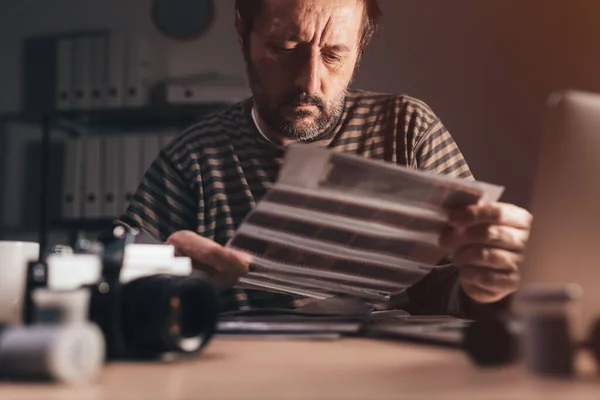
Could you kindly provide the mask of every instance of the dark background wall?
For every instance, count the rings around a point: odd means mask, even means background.
[[[354,85],[364,89],[405,93],[425,100],[436,112],[454,136],[477,178],[506,186],[505,200],[524,206],[529,204],[537,140],[543,132],[544,102],[550,91],[568,86],[600,91],[600,78],[596,72],[600,64],[600,53],[592,50],[600,29],[595,19],[600,3],[584,0],[561,1],[517,0],[380,0],[384,15],[384,29],[368,50]],[[167,72],[171,77],[217,69],[228,73],[243,74],[244,70],[233,28],[233,0],[216,0],[216,18],[209,32],[197,40],[180,42],[165,38],[155,29],[149,16],[151,0],[0,0],[0,114],[19,111],[21,70],[20,55],[22,40],[28,36],[76,29],[105,28],[123,32],[143,32],[149,35],[168,61]],[[0,159],[1,233],[3,238],[18,239],[35,238],[35,231],[23,221],[35,219],[39,197],[35,173],[40,158],[34,154],[40,132],[36,126],[10,124],[0,131]],[[61,241],[63,236],[57,234],[54,241]]]

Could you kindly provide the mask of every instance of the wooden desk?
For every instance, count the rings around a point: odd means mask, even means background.
[[[46,400],[195,399],[387,399],[407,398],[430,399],[436,398],[453,399],[600,399],[600,377],[596,375],[591,360],[581,359],[585,373],[573,380],[552,380],[533,377],[517,366],[495,370],[483,370],[473,366],[461,352],[417,345],[356,339],[347,339],[336,341],[275,341],[220,338],[213,341],[199,358],[167,365],[151,364],[112,364],[106,367],[94,383],[78,387],[72,387],[43,384],[0,384],[0,400],[15,400],[42,399]]]

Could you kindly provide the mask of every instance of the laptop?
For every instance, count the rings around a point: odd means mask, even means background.
[[[548,113],[544,133],[541,137],[530,210],[534,217],[533,224],[522,268],[521,287],[536,284],[578,284],[583,290],[583,296],[579,302],[581,313],[580,324],[575,331],[587,336],[596,318],[600,318],[600,95],[578,91],[566,91],[553,94],[548,101]]]

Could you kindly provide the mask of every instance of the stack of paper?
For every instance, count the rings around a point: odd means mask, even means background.
[[[301,295],[321,299],[342,295],[348,295],[377,303],[385,302],[419,281],[445,257],[446,253],[438,244],[440,233],[448,224],[448,210],[477,203],[481,200],[497,201],[504,188],[483,183],[451,178],[387,163],[307,145],[295,145],[288,150],[279,178],[271,190],[245,219],[227,246],[253,253],[254,259],[250,274],[240,281],[244,287]]]

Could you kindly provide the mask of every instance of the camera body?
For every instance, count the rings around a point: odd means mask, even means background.
[[[147,233],[117,225],[95,242],[83,241],[73,247],[58,246],[42,260],[27,265],[23,312],[24,329],[33,329],[42,323],[46,326],[67,327],[79,319],[84,319],[87,324],[97,327],[103,339],[105,359],[158,359],[167,354],[193,354],[199,352],[211,339],[216,329],[218,310],[217,294],[211,281],[206,275],[192,270],[191,260],[186,257],[176,257],[174,246],[157,243]],[[67,299],[72,293],[86,293],[85,300],[72,301],[66,306],[40,306],[39,293],[51,293],[54,298]]]

